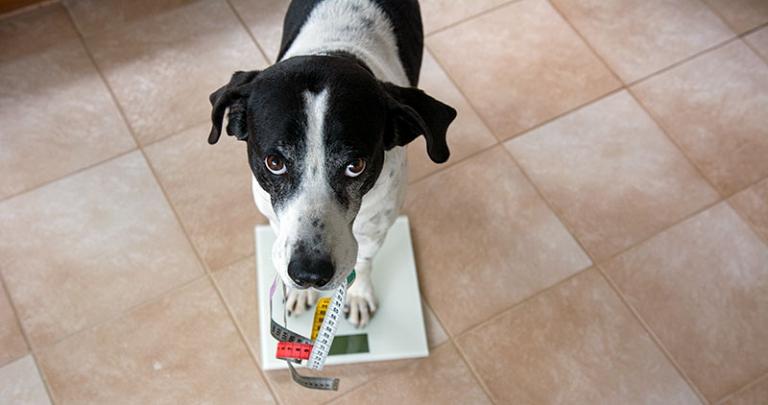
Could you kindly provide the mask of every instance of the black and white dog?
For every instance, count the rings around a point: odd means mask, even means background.
[[[292,287],[286,307],[297,315],[315,304],[316,290],[334,289],[356,268],[357,280],[348,290],[346,311],[350,322],[359,326],[367,324],[377,305],[371,278],[371,263],[401,207],[407,182],[405,145],[420,135],[425,135],[429,157],[438,164],[446,161],[450,154],[445,140],[447,128],[456,115],[455,110],[416,89],[422,59],[423,33],[418,0],[293,0],[284,22],[282,43],[277,63],[262,71],[235,72],[229,83],[211,94],[213,127],[208,140],[212,145],[219,140],[224,114],[228,111],[227,133],[247,142],[248,160],[254,176],[252,184],[256,205],[269,220],[277,235],[272,254],[274,264],[283,281]]]

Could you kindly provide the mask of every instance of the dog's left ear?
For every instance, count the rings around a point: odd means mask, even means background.
[[[384,90],[389,96],[388,104],[390,113],[389,124],[384,143],[387,150],[397,146],[404,146],[422,134],[426,139],[428,156],[436,163],[442,163],[448,160],[450,152],[446,140],[446,130],[457,114],[453,108],[433,98],[417,88],[400,87],[390,83],[383,83]]]
[[[209,100],[212,105],[212,128],[208,140],[209,144],[214,144],[219,140],[222,127],[223,118],[227,108],[229,109],[228,118],[228,124],[226,129],[228,134],[234,136],[239,140],[246,140],[248,136],[246,121],[247,99],[252,89],[251,84],[255,79],[260,71],[237,71],[232,76],[229,83],[221,87],[209,96]]]

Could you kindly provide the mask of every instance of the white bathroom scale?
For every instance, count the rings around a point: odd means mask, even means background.
[[[408,220],[406,216],[400,216],[390,229],[385,242],[373,262],[372,279],[379,303],[378,310],[365,328],[357,329],[344,319],[340,324],[326,364],[330,365],[424,357],[429,355]],[[287,368],[286,362],[275,358],[277,342],[270,334],[269,289],[276,275],[271,258],[272,245],[276,237],[269,225],[259,225],[255,229],[258,296],[260,312],[261,366],[266,370]],[[310,336],[314,312],[314,308],[298,316],[288,317],[288,329],[305,336]],[[284,299],[282,289],[278,287],[273,300],[273,316],[276,322],[283,324]],[[334,290],[324,292],[323,296],[331,296]]]

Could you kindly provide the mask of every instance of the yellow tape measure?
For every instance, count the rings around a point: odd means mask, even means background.
[[[311,335],[311,340],[316,340],[329,306],[330,305],[331,297],[323,297],[318,300],[315,311],[313,321]]]

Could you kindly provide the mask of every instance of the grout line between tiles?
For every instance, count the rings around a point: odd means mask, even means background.
[[[491,403],[496,404],[502,403],[495,396],[488,385],[484,381],[473,363],[469,361],[469,357],[468,356],[460,345],[451,338],[451,342],[456,349],[459,355],[468,368],[475,379],[478,383],[489,399]]]
[[[768,372],[767,372],[752,381],[726,395],[716,402],[717,405],[721,405],[732,399],[737,395],[747,391],[752,388],[764,382],[768,381]]]
[[[28,353],[32,352],[32,347],[26,330],[22,322],[15,304],[11,296],[10,291],[4,278],[2,271],[0,271],[0,284],[2,284],[2,289],[8,301],[10,306],[16,322],[23,339],[26,345],[27,352],[19,356],[10,359],[6,364],[6,365],[19,359],[24,357]]]
[[[768,247],[768,236],[764,237],[760,231],[759,233],[757,226],[753,224],[753,222],[746,215],[742,214],[741,210],[739,209],[732,203],[730,198],[725,200],[725,203],[729,205],[729,206],[737,215],[741,221],[745,223],[756,236],[760,240]],[[759,182],[763,180],[762,178]],[[746,191],[746,189],[741,191]]]
[[[665,73],[691,61],[705,54],[720,48],[738,40],[739,36],[735,35],[732,37],[722,41],[689,56],[645,76],[625,84],[626,88],[632,87],[640,83]]]
[[[45,187],[51,184],[72,176],[74,176],[100,165],[122,157],[138,150],[138,147],[134,147],[130,149],[80,168],[56,178],[43,182],[39,184],[1,198],[0,199],[0,203],[5,202],[6,201]]]
[[[424,34],[425,38],[438,34],[444,31],[448,30],[464,23],[483,16],[491,13],[497,10],[515,3],[522,1],[523,0],[507,0],[507,1],[476,13],[465,17],[457,21],[453,22],[429,32]]]
[[[643,319],[639,313],[629,302],[620,289],[608,275],[604,270],[601,265],[597,265],[596,268],[604,280],[608,283],[610,287],[618,297],[623,304],[640,324],[654,343],[660,350],[670,364],[674,367],[678,374],[687,384],[703,404],[710,404],[710,402],[700,390],[691,378],[685,373],[683,369],[663,344],[661,340],[652,329],[648,323]]]
[[[43,344],[38,347],[31,347],[31,351],[37,354],[42,351],[46,350],[63,342],[75,336],[95,329],[105,324],[116,321],[133,312],[144,305],[156,302],[173,293],[186,287],[195,282],[199,281],[204,278],[205,274],[199,274],[192,278],[155,294],[144,300],[135,304],[128,306],[124,309],[116,312],[111,316],[95,322],[84,327],[76,331],[67,334],[48,343]]]
[[[230,0],[225,0],[225,1],[240,23],[257,48],[261,55],[268,65],[274,63],[267,55],[264,49],[260,44],[253,33],[245,22],[240,14],[235,7],[231,4]]]
[[[37,3],[30,4],[13,10],[10,10],[4,13],[0,14],[0,21],[11,18],[34,11],[35,10],[49,6],[61,2],[58,0],[45,0]]]
[[[750,50],[752,52],[765,64],[768,65],[768,58],[764,57],[750,42],[745,39],[747,38],[741,38],[741,40]]]
[[[606,60],[601,53],[599,53],[575,25],[567,17],[564,12],[562,12],[552,0],[546,0],[549,5],[577,36],[581,41],[589,50],[603,65],[603,67],[607,69],[617,81],[623,85],[625,85],[624,81],[618,73],[614,71],[614,69]]]
[[[30,353],[35,364],[36,369],[43,383],[43,385],[48,395],[49,401],[54,405],[58,402],[55,397],[52,389],[49,384],[48,377],[42,368],[39,364],[38,357],[36,353]]]
[[[583,274],[596,267],[596,265],[590,265],[558,281],[551,285],[541,289],[533,294],[510,306],[494,314],[490,317],[460,332],[456,335],[455,339],[460,339],[474,331],[478,330],[485,326],[490,324],[498,320],[510,312],[514,311],[523,306],[536,299],[540,296],[559,288],[573,279],[582,275]]]
[[[214,289],[219,297],[219,299],[224,307],[240,338],[259,372],[260,375],[271,396],[277,404],[283,404],[279,396],[278,396],[276,388],[272,386],[272,385],[261,365],[258,359],[258,355],[251,345],[243,327],[241,327],[234,310],[231,307],[212,272],[209,272],[208,276]],[[230,270],[226,270],[223,266],[220,271],[232,271]],[[252,292],[256,295],[256,290]],[[255,266],[253,270],[255,271]]]

